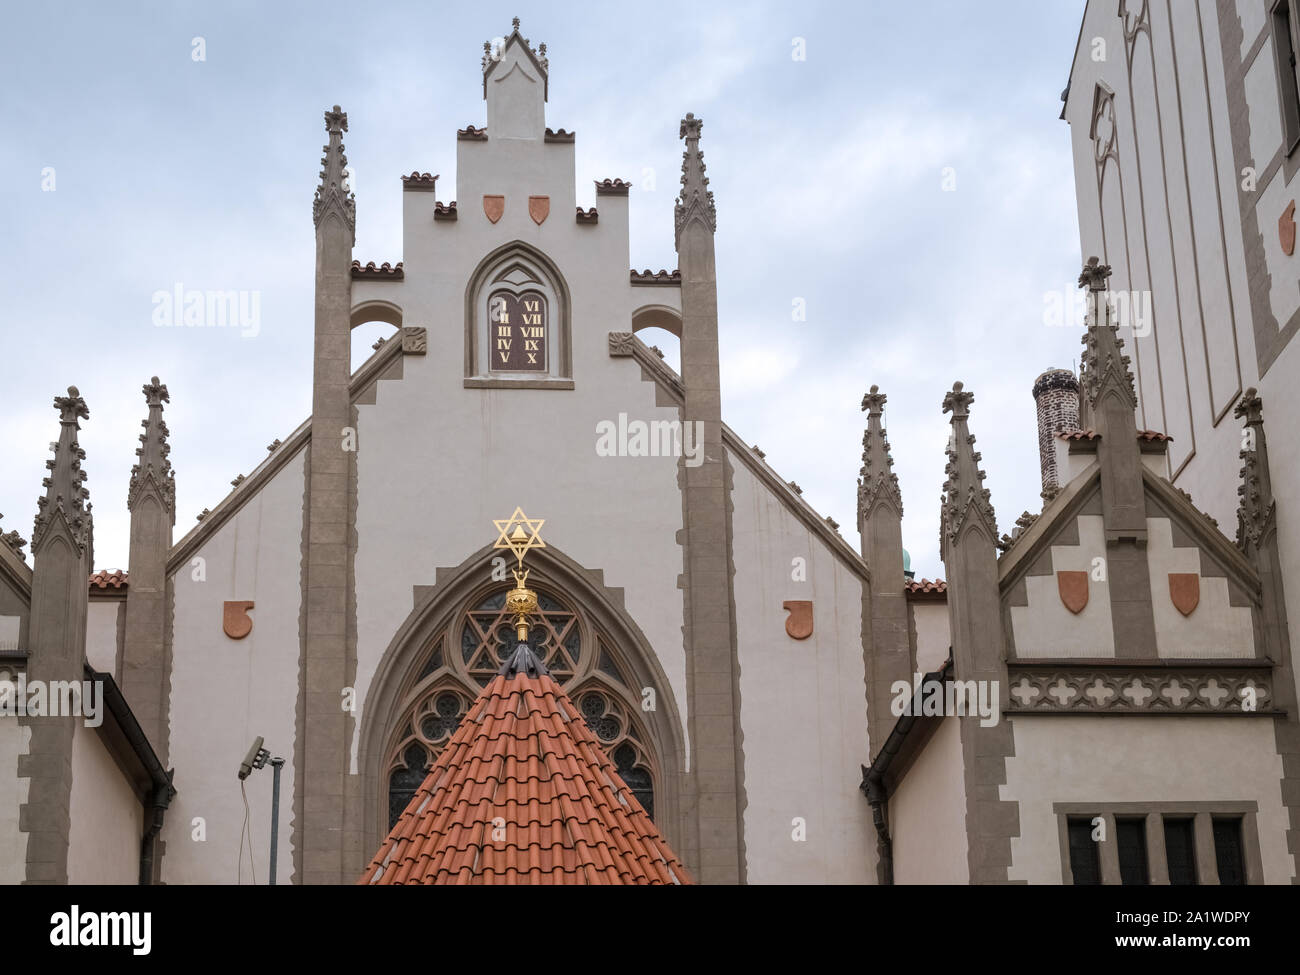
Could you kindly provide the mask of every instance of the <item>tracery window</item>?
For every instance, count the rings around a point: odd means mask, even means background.
[[[431,642],[414,666],[388,752],[389,829],[395,824],[478,695],[513,652],[518,642],[513,623],[505,608],[506,584],[472,599]],[[623,676],[628,671],[608,636],[555,592],[537,584],[538,610],[530,619],[530,645],[571,699],[633,794],[653,819],[655,783],[658,769],[645,727],[640,718],[640,691]]]

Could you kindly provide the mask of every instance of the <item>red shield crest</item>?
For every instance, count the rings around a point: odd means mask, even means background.
[[[529,213],[532,219],[539,225],[543,223],[549,214],[549,196],[530,196],[528,204]]]
[[[1199,602],[1199,575],[1195,573],[1169,573],[1169,586],[1171,599],[1174,605],[1182,615],[1189,616],[1196,608]]]
[[[1285,255],[1290,256],[1294,253],[1297,229],[1294,217],[1296,202],[1292,200],[1279,218],[1278,227],[1280,245]]]
[[[484,212],[491,223],[496,224],[504,213],[505,199],[504,195],[483,195],[483,206]]]
[[[785,626],[787,634],[792,638],[798,640],[807,639],[813,633],[813,601],[801,600],[792,600],[783,602],[783,607],[789,614]]]
[[[250,633],[253,626],[253,622],[247,611],[254,608],[254,601],[225,601],[223,605],[223,630],[228,637],[235,640],[243,639]]]
[[[1089,597],[1088,573],[1084,571],[1057,571],[1059,594],[1062,602],[1070,612],[1077,615],[1086,607]]]

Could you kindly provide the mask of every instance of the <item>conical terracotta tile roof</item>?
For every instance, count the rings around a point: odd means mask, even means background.
[[[688,884],[691,878],[605,754],[573,703],[524,647],[524,666],[518,657],[483,690],[360,879],[359,884]]]

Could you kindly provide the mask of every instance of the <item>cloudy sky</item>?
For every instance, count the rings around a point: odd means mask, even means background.
[[[0,527],[29,537],[49,442],[58,435],[52,397],[77,384],[92,410],[81,437],[95,510],[97,568],[127,565],[126,489],[144,405],[139,386],[155,373],[168,383],[180,535],[310,412],[314,249],[310,202],[317,180],[323,109],[339,102],[349,113],[348,155],[356,173],[358,258],[400,260],[400,173],[419,167],[455,185],[455,128],[486,121],[478,68],[484,40],[506,33],[515,14],[533,43],[547,42],[551,68],[547,124],[578,130],[578,203],[594,205],[593,178],[632,179],[632,264],[673,268],[672,209],[680,160],[678,120],[688,110],[705,119],[702,143],[716,198],[724,417],[856,545],[855,505],[865,389],[875,382],[889,395],[887,421],[905,504],[904,540],[919,576],[943,575],[936,544],[947,426],[940,402],[956,378],[977,394],[971,417],[1002,532],[1040,500],[1031,383],[1045,367],[1074,364],[1080,331],[1044,324],[1045,294],[1072,288],[1080,263],[1068,126],[1058,118],[1084,2],[798,3],[427,4],[243,3],[32,4],[8,8],[0,50],[0,96],[7,135],[0,143],[0,275],[4,373]],[[259,292],[261,327],[255,340],[233,331],[154,328],[152,296],[180,282],[188,288]],[[375,336],[357,331],[353,363],[361,362]],[[207,60],[192,57],[199,37]]]

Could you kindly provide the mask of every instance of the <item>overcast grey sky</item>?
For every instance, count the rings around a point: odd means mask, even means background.
[[[865,389],[875,382],[890,396],[886,416],[905,505],[904,538],[919,576],[939,576],[938,515],[947,428],[940,401],[957,378],[977,395],[971,417],[1002,532],[1040,500],[1031,382],[1048,365],[1073,365],[1081,331],[1044,325],[1044,293],[1072,288],[1081,263],[1067,125],[1058,118],[1084,2],[872,3],[659,4],[6,3],[0,47],[0,94],[6,133],[0,144],[0,274],[4,372],[0,528],[30,537],[49,442],[58,436],[52,397],[77,384],[92,411],[81,432],[95,517],[96,568],[127,565],[126,490],[145,404],[139,386],[156,373],[166,383],[178,495],[177,538],[310,412],[314,253],[311,205],[324,133],[321,111],[338,102],[349,113],[348,156],[356,172],[358,259],[401,260],[400,173],[439,172],[441,199],[455,186],[455,128],[486,122],[479,68],[483,40],[507,33],[516,14],[532,43],[547,42],[551,76],[547,125],[577,130],[578,203],[594,205],[593,178],[632,179],[632,265],[673,268],[672,209],[680,162],[679,119],[688,110],[705,119],[702,143],[716,199],[724,418],[856,545],[855,512]],[[190,288],[260,292],[261,330],[253,340],[232,329],[154,328],[152,295],[179,282]],[[355,363],[376,337],[357,334]],[[192,60],[193,38],[203,37],[206,61]],[[794,299],[806,302],[806,321],[792,321]],[[806,42],[806,61],[791,58],[796,37]],[[47,167],[55,170],[54,192],[41,188]]]

